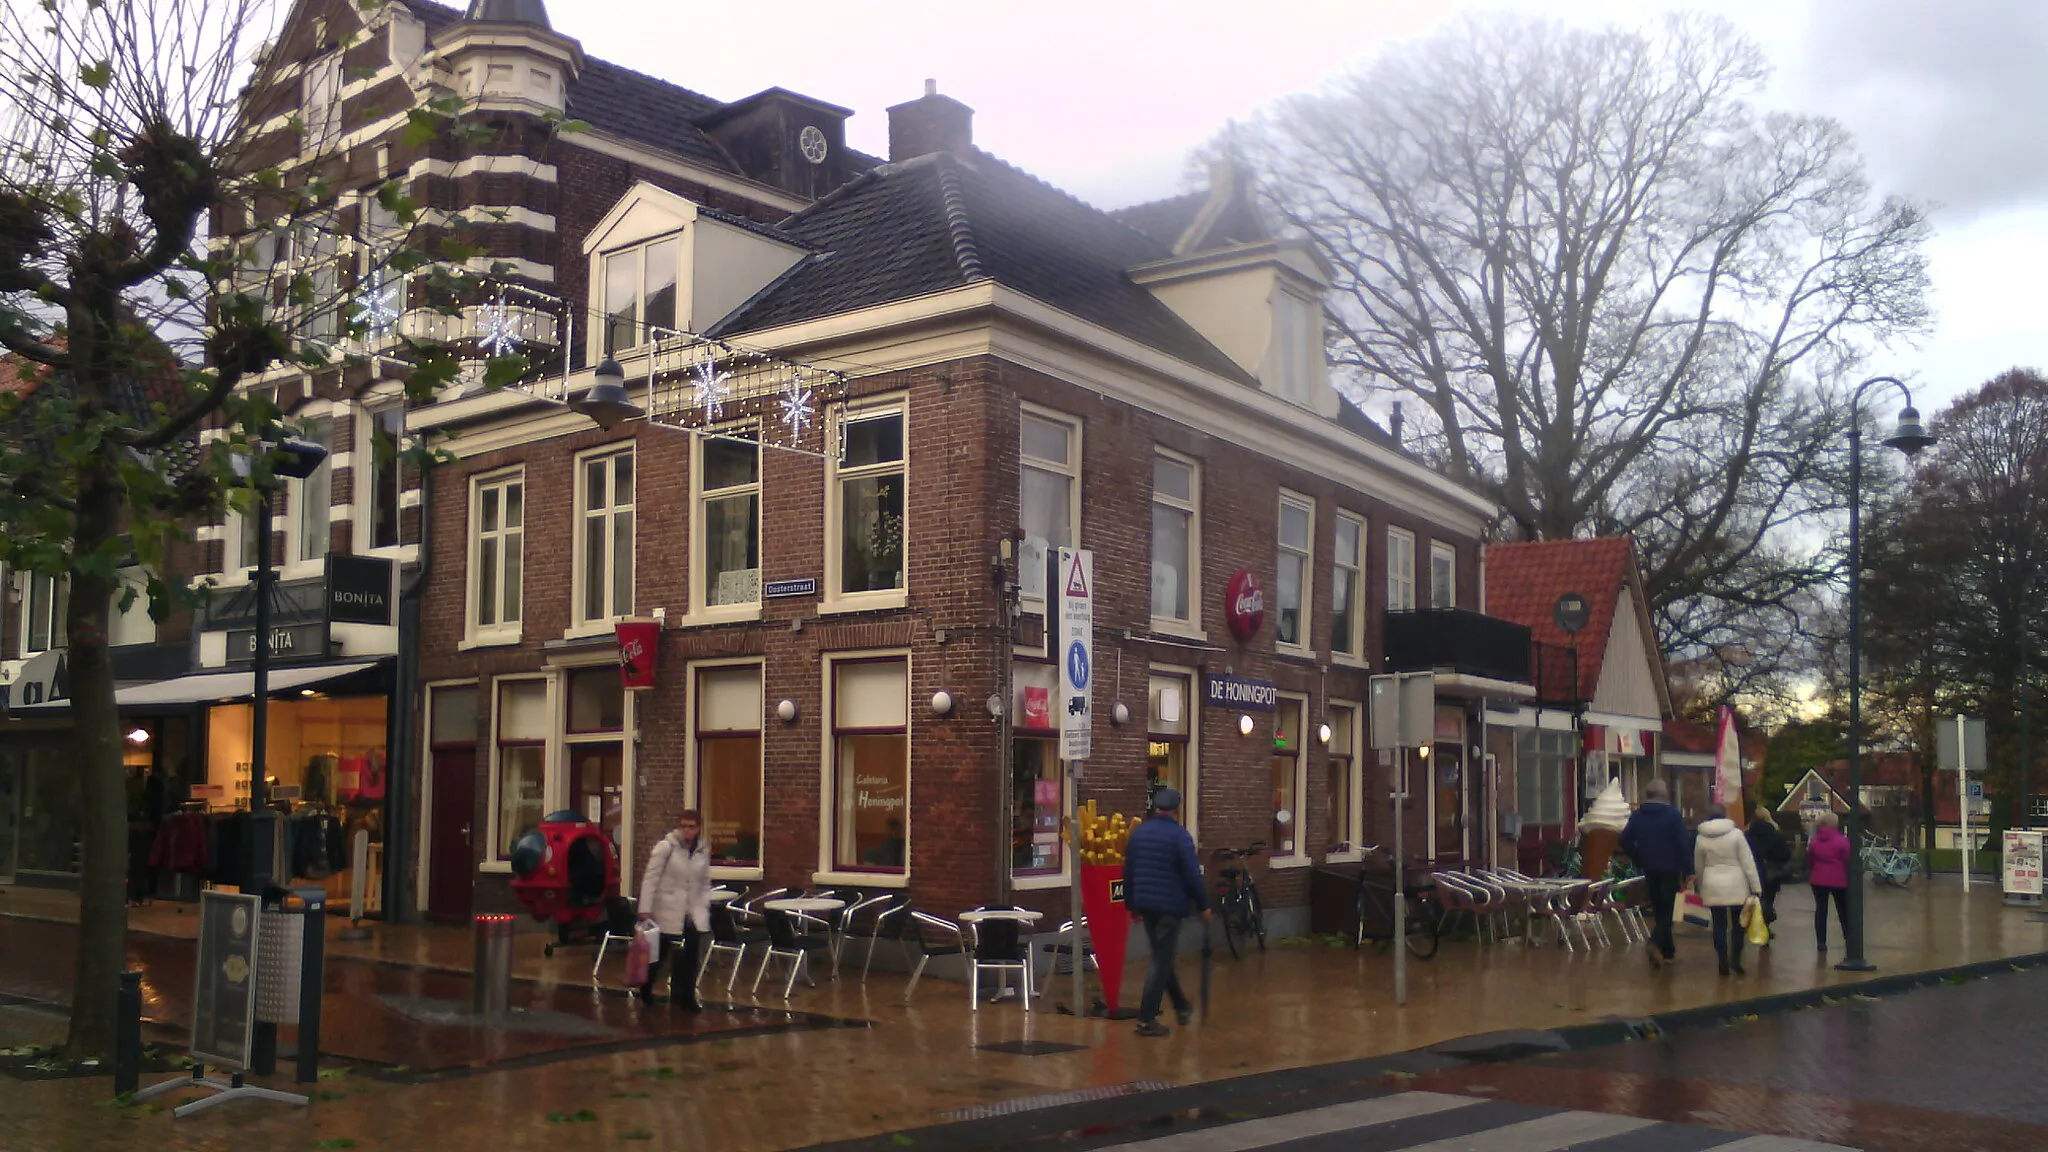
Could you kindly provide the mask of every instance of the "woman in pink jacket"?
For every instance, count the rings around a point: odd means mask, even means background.
[[[1847,935],[1847,865],[1852,848],[1848,839],[1839,829],[1839,817],[1832,810],[1821,815],[1807,850],[1811,885],[1815,901],[1815,933],[1819,951],[1823,956],[1827,951],[1827,912],[1830,899],[1834,902],[1845,940]]]

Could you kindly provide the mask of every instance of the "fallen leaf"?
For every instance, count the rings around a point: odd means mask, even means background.
[[[312,1148],[322,1150],[334,1150],[355,1148],[356,1142],[353,1138],[339,1137],[320,1140],[313,1143]]]
[[[620,1139],[625,1140],[644,1141],[653,1140],[652,1133],[637,1129],[621,1134]]]

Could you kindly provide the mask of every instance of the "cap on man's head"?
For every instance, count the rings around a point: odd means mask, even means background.
[[[1153,794],[1152,805],[1155,810],[1165,812],[1174,812],[1180,809],[1182,802],[1182,797],[1178,790],[1171,787],[1163,787]]]

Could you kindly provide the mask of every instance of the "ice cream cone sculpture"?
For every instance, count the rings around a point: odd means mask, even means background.
[[[1582,876],[1589,879],[1604,878],[1631,811],[1618,779],[1611,781],[1580,821]]]

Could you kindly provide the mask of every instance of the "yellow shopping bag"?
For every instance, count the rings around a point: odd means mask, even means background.
[[[1771,935],[1768,924],[1758,901],[1753,898],[1744,905],[1743,916],[1747,932],[1746,938],[1749,944],[1760,947],[1768,943]]]

